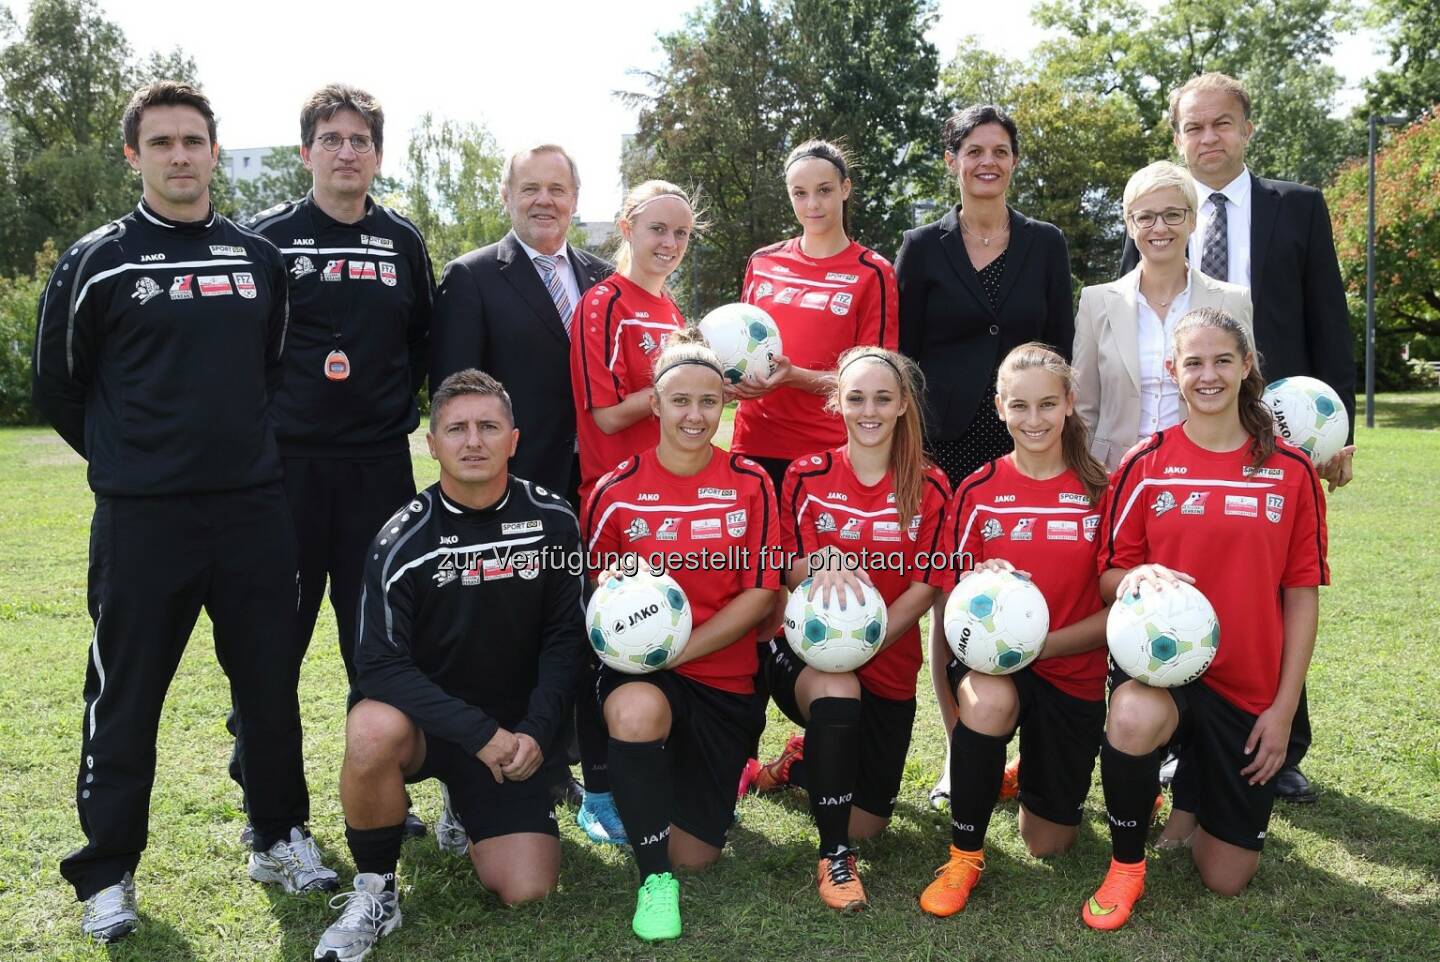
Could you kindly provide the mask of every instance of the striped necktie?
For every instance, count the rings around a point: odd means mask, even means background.
[[[1228,227],[1227,198],[1223,193],[1217,192],[1211,195],[1212,215],[1207,225],[1203,241],[1201,269],[1204,274],[1223,282],[1228,280]]]
[[[534,256],[534,263],[558,312],[567,336],[571,335],[572,317],[572,306],[564,284],[559,273],[559,263],[563,257],[543,255]]]

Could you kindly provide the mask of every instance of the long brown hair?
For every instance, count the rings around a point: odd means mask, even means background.
[[[899,417],[892,436],[890,464],[897,514],[903,527],[919,512],[923,497],[924,472],[931,465],[924,453],[923,411],[920,401],[924,386],[923,373],[909,357],[875,346],[857,346],[847,350],[838,357],[836,366],[837,374],[826,401],[826,409],[838,413],[841,409],[841,377],[853,363],[881,364],[890,369],[898,384],[900,399],[907,409]]]
[[[1103,464],[1090,453],[1088,431],[1074,407],[1066,417],[1061,436],[1061,451],[1063,463],[1079,477],[1093,506],[1099,504],[1108,485],[1108,477]],[[1059,378],[1072,402],[1076,393],[1076,379],[1074,370],[1061,355],[1049,346],[1039,342],[1029,342],[1013,349],[1000,365],[997,375],[997,393],[1003,398],[1008,380],[1019,372],[1034,369],[1043,369]]]
[[[1260,360],[1247,329],[1234,317],[1222,308],[1202,307],[1188,311],[1178,322],[1172,338],[1171,358],[1178,371],[1180,360],[1180,345],[1182,337],[1197,329],[1210,328],[1221,330],[1232,337],[1242,357],[1250,362],[1250,370],[1240,385],[1238,393],[1238,414],[1241,426],[1251,438],[1251,469],[1259,469],[1275,450],[1274,422],[1272,412],[1263,400],[1265,381],[1260,369]]]

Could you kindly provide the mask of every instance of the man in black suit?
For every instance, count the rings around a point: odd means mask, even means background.
[[[512,396],[520,442],[511,464],[512,473],[567,496],[577,511],[579,472],[569,366],[571,312],[584,292],[614,271],[609,263],[568,245],[565,238],[577,208],[579,180],[574,162],[560,146],[546,144],[516,153],[507,161],[502,177],[501,195],[513,227],[499,242],[470,252],[446,265],[441,278],[431,326],[430,382],[433,391],[451,372],[477,367],[501,381]]]
[[[1254,314],[1254,332],[1262,370],[1268,382],[1296,375],[1314,376],[1333,387],[1344,402],[1353,432],[1355,421],[1355,365],[1347,304],[1323,193],[1303,184],[1259,178],[1248,171],[1243,154],[1254,132],[1249,95],[1238,81],[1221,73],[1207,73],[1193,78],[1170,95],[1170,115],[1175,144],[1193,175],[1200,205],[1189,251],[1190,262],[1212,277],[1250,288]],[[1287,765],[1276,775],[1277,796],[1291,802],[1314,802],[1317,796],[1297,766],[1311,743],[1311,726],[1303,690],[1292,725]],[[1317,469],[1332,491],[1351,481],[1354,446],[1350,443],[1334,458]],[[1121,273],[1131,271],[1138,258],[1133,242],[1127,239]]]

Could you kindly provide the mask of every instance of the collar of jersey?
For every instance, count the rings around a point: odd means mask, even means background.
[[[161,228],[181,233],[196,234],[201,234],[210,230],[215,224],[217,215],[212,203],[205,218],[195,221],[176,221],[160,215],[142,197],[137,206],[137,211],[144,220]]]
[[[499,513],[508,503],[513,487],[513,479],[507,479],[507,486],[505,494],[495,503],[483,509],[472,509],[447,498],[437,481],[436,488],[436,494],[447,514],[463,517],[473,520],[484,520],[492,517]]]
[[[312,189],[301,202],[307,207],[317,229],[355,229],[366,225],[375,210],[375,204],[372,197],[366,194],[364,212],[360,220],[352,223],[342,222],[334,219],[323,210],[315,200]]]

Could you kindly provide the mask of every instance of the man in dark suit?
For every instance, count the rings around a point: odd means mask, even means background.
[[[579,472],[569,366],[571,311],[587,289],[613,272],[611,264],[567,244],[566,235],[577,208],[579,180],[575,164],[562,147],[548,144],[517,152],[506,162],[500,191],[513,228],[500,242],[469,252],[446,265],[441,278],[431,326],[430,383],[432,390],[453,372],[475,367],[501,380],[512,397],[519,434],[519,446],[511,464],[512,473],[567,496],[577,510]]]
[[[1267,382],[1298,375],[1313,376],[1329,384],[1343,398],[1353,432],[1355,421],[1355,362],[1344,287],[1340,275],[1327,208],[1321,191],[1301,184],[1260,178],[1249,172],[1243,155],[1254,132],[1249,95],[1238,81],[1221,73],[1208,73],[1193,78],[1171,94],[1169,115],[1176,144],[1193,176],[1200,204],[1189,250],[1190,262],[1212,277],[1251,288],[1256,346]],[[1297,766],[1311,743],[1311,728],[1303,690],[1293,721],[1286,767],[1276,775],[1277,796],[1290,802],[1313,802],[1317,796]],[[1317,469],[1332,491],[1351,481],[1354,446],[1350,443],[1333,459]],[[1138,259],[1133,242],[1127,239],[1121,273],[1131,270]]]

